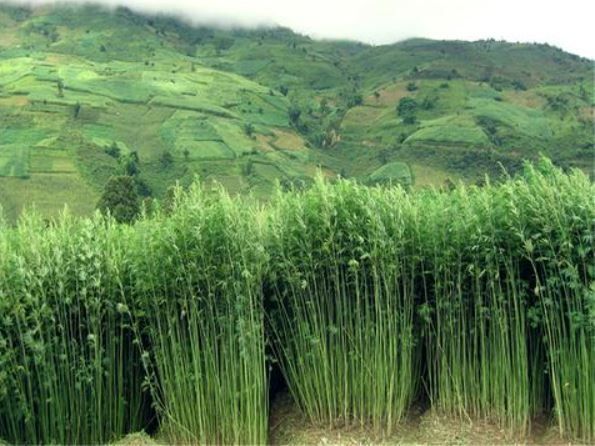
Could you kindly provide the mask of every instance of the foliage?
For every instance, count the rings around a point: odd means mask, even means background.
[[[353,177],[363,181],[377,168],[378,151],[402,139],[401,150],[414,170],[426,164],[445,175],[472,182],[486,173],[497,173],[501,159],[512,159],[517,165],[544,152],[559,165],[592,170],[592,155],[585,143],[592,140],[592,63],[549,46],[488,41],[472,42],[413,39],[391,45],[371,46],[355,42],[317,41],[282,28],[226,29],[185,24],[170,17],[145,17],[124,9],[108,10],[92,6],[54,6],[34,11],[3,4],[0,8],[0,199],[10,221],[15,222],[22,207],[34,205],[48,216],[58,214],[65,204],[81,213],[89,209],[87,195],[98,195],[110,174],[142,175],[148,188],[159,198],[177,180],[188,183],[195,174],[223,183],[233,194],[251,191],[263,199],[273,191],[275,183],[290,178],[312,177],[320,164],[333,176],[346,168]],[[394,109],[405,93],[419,102],[415,113],[395,116]],[[484,116],[499,122],[495,136],[479,126],[464,125]],[[263,169],[256,169],[250,181],[243,181],[242,166],[246,153]],[[443,118],[442,125],[406,141],[418,129]],[[177,162],[163,169],[159,158],[167,150]],[[62,186],[75,183],[85,194],[65,193]],[[118,155],[111,146],[115,141],[120,151],[120,172],[115,165]],[[131,163],[128,154],[136,151],[140,158]],[[495,152],[487,157],[486,145]],[[250,137],[251,124],[257,131]],[[449,148],[463,147],[464,153]]]
[[[398,115],[405,119],[411,120],[415,121],[415,114],[417,110],[418,104],[416,100],[412,98],[408,97],[404,97],[399,100],[397,107],[397,111]]]
[[[481,187],[459,184],[450,191],[430,189],[409,193],[399,187],[366,187],[342,179],[329,183],[320,178],[309,189],[280,192],[265,205],[193,184],[187,192],[174,188],[166,210],[157,205],[130,226],[104,215],[79,220],[66,214],[51,222],[29,213],[13,229],[2,224],[0,239],[0,438],[13,443],[94,444],[112,441],[130,432],[148,428],[156,409],[160,431],[170,443],[265,443],[268,417],[267,346],[280,364],[294,399],[307,417],[328,426],[369,424],[380,434],[393,431],[416,397],[428,401],[434,409],[463,418],[484,418],[498,422],[507,431],[527,433],[536,414],[550,411],[562,435],[589,443],[595,439],[595,336],[593,322],[594,186],[581,171],[563,172],[544,159],[538,165],[527,165],[520,175],[495,185],[488,181]]]
[[[370,184],[383,185],[391,184],[396,185],[398,184],[407,189],[413,185],[413,181],[411,171],[407,164],[400,162],[391,162],[382,166],[369,175],[368,181]]]
[[[268,402],[262,300],[263,251],[259,232],[250,208],[241,206],[222,193],[209,197],[196,185],[184,196],[179,189],[172,191],[172,201],[169,216],[158,215],[154,220],[141,222],[135,231],[131,259],[135,269],[134,292],[140,324],[144,327],[141,338],[144,362],[155,404],[162,421],[162,431],[170,443],[221,444],[262,444],[266,442]]]
[[[133,177],[129,176],[116,176],[110,178],[106,184],[103,192],[96,207],[103,213],[108,213],[113,216],[115,220],[121,223],[129,223],[135,220],[140,211],[140,204],[136,185]]]

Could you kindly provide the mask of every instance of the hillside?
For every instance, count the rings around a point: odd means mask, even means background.
[[[9,219],[15,219],[23,206],[34,204],[45,215],[54,215],[67,203],[78,215],[91,212],[108,177],[124,172],[135,175],[140,195],[160,197],[177,180],[186,185],[197,175],[203,180],[220,182],[233,193],[250,191],[265,198],[276,182],[304,184],[320,169],[329,176],[338,174],[373,182],[395,170],[397,179],[418,187],[458,179],[475,182],[486,174],[499,175],[501,164],[513,172],[523,160],[545,154],[564,167],[577,166],[591,173],[593,166],[593,62],[548,46],[489,41],[457,42],[415,39],[391,45],[374,47],[354,42],[316,41],[284,29],[230,30],[189,26],[168,17],[143,17],[123,8],[112,12],[93,7],[48,7],[31,10],[0,5],[0,204]]]

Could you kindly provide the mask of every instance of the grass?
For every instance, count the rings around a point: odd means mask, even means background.
[[[159,204],[132,225],[118,225],[108,217],[76,218],[67,213],[51,221],[29,211],[14,228],[2,223],[0,238],[0,438],[11,443],[102,443],[116,441],[132,432],[158,427],[158,437],[169,443],[265,443],[269,434],[269,368],[278,366],[302,417],[318,429],[360,431],[382,441],[399,434],[417,408],[428,404],[433,414],[463,426],[471,421],[495,427],[507,438],[532,438],[548,419],[562,438],[589,443],[595,438],[595,376],[592,314],[594,185],[578,170],[565,173],[545,160],[500,183],[408,192],[400,187],[367,187],[350,181],[319,178],[310,188],[284,186],[266,205],[242,196],[231,197],[221,187],[177,189],[172,200]]]
[[[403,223],[416,219],[415,213],[402,191],[396,190],[393,195],[380,196],[378,190],[352,188],[347,182],[333,189],[320,182],[303,197],[279,197],[278,204],[274,205],[271,233],[273,262],[279,266],[271,280],[273,285],[272,298],[275,311],[271,317],[271,328],[281,366],[293,397],[310,420],[332,427],[338,424],[371,423],[375,430],[388,432],[403,416],[416,391],[419,373],[419,353],[414,333],[414,278],[415,260],[401,255],[405,247],[398,241],[410,237],[402,231],[411,226]],[[403,207],[396,213],[382,203],[384,199],[401,203]],[[305,233],[295,231],[302,227]]]
[[[138,430],[144,423],[142,380],[137,372],[140,353],[133,348],[129,315],[122,310],[126,298],[117,280],[119,237],[120,228],[112,229],[99,219],[77,221],[65,215],[60,226],[51,235],[44,232],[42,220],[33,217],[22,220],[16,238],[3,238],[2,287],[0,303],[5,317],[1,328],[2,396],[3,414],[0,418],[0,429],[3,438],[13,443],[65,443],[72,444],[105,442],[118,438],[130,430]],[[101,244],[92,244],[93,237],[101,238]],[[18,266],[27,264],[27,269]]]
[[[145,327],[147,340],[143,353],[151,387],[162,425],[162,432],[171,443],[240,443],[263,444],[267,434],[266,422],[268,409],[261,285],[263,266],[258,231],[248,226],[254,221],[249,209],[239,208],[224,194],[206,200],[201,189],[194,188],[192,192],[176,205],[175,213],[156,226],[151,222],[137,233],[138,257],[135,262],[139,315],[138,324]]]
[[[373,184],[384,184],[393,182],[395,184],[400,184],[405,187],[409,187],[413,185],[413,179],[411,171],[407,164],[399,162],[392,162],[394,163],[389,163],[382,166],[372,173],[369,177],[369,181]]]
[[[470,121],[457,119],[448,119],[451,117],[447,117],[432,121],[427,121],[422,124],[421,128],[409,136],[404,143],[417,143],[422,142],[440,145],[441,144],[451,144],[472,145],[478,147],[486,146],[490,145],[490,141],[482,129]]]

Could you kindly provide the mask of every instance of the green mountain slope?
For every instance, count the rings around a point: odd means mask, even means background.
[[[329,175],[341,174],[372,182],[383,165],[405,166],[395,178],[401,182],[403,171],[410,171],[414,187],[442,183],[448,178],[475,181],[486,173],[499,174],[501,164],[513,172],[523,160],[544,153],[561,165],[593,170],[593,62],[545,45],[512,44],[503,42],[448,42],[417,39],[377,48],[353,42],[315,41],[286,29],[228,30],[189,26],[168,17],[143,17],[122,8],[112,12],[93,7],[50,7],[31,9],[0,6],[0,203],[10,220],[16,217],[23,206],[34,203],[43,214],[54,215],[67,202],[75,213],[90,213],[107,178],[123,172],[134,173],[141,194],[161,197],[174,181],[189,182],[197,175],[206,181],[217,181],[233,192],[251,191],[264,198],[277,181],[303,183],[319,169]]]

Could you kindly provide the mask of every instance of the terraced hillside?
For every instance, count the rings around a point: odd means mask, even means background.
[[[499,174],[501,164],[513,172],[522,160],[544,153],[560,164],[593,170],[593,63],[545,45],[512,44],[500,42],[441,42],[418,39],[376,48],[358,43],[315,41],[285,29],[229,30],[189,26],[168,17],[142,17],[122,8],[112,12],[93,7],[52,7],[29,9],[0,6],[0,203],[9,219],[15,219],[22,207],[34,204],[44,215],[55,215],[66,203],[78,214],[91,213],[106,181],[112,175],[126,173],[135,176],[140,195],[161,197],[175,180],[186,184],[197,175],[206,181],[217,181],[233,192],[251,191],[264,198],[278,181],[303,184],[320,169],[328,175],[340,174],[374,182],[394,179],[415,186],[441,184],[450,179],[478,180],[486,173]]]

